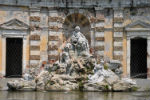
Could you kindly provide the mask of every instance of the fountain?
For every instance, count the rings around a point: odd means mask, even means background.
[[[40,65],[36,67],[32,67],[28,69],[27,73],[25,74],[21,80],[10,81],[6,84],[10,90],[45,90],[50,91],[54,90],[61,91],[78,90],[87,91],[130,91],[134,90],[137,86],[135,81],[128,78],[122,78],[121,75],[122,74],[121,65],[119,61],[114,60],[106,61],[101,59],[101,61],[99,64],[96,60],[89,52],[89,46],[88,41],[85,37],[80,31],[80,27],[76,26],[72,36],[71,36],[70,40],[66,42],[66,44],[63,48],[59,61],[58,61],[53,64],[45,64],[44,68],[42,70],[40,66]]]

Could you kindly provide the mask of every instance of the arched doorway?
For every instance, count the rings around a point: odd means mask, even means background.
[[[78,13],[73,13],[75,14],[68,15],[65,20],[63,26],[64,37],[66,41],[70,36],[71,36],[73,31],[75,30],[73,29],[77,26],[80,26],[81,31],[87,39],[89,42],[90,45],[91,39],[90,30],[91,28],[89,20],[86,16],[83,15]]]
[[[133,38],[135,39],[131,39],[131,57],[130,62],[131,62],[130,64],[131,68],[130,73],[131,77],[136,78],[147,78],[147,39],[141,38]]]

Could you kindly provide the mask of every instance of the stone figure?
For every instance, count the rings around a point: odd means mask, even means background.
[[[60,55],[60,59],[53,64],[52,65],[50,64],[44,65],[44,67],[42,70],[40,69],[43,63],[39,64],[39,66],[35,67],[30,67],[28,73],[24,73],[24,78],[20,80],[12,81],[8,82],[7,85],[9,89],[14,90],[27,90],[25,89],[34,90],[74,90],[95,91],[126,91],[136,87],[136,83],[130,79],[124,79],[118,76],[122,73],[120,68],[121,64],[119,61],[113,60],[105,60],[101,59],[99,64],[96,60],[89,52],[89,48],[88,41],[85,37],[80,31],[80,27],[76,26],[75,30],[71,38],[71,41],[67,41],[67,42]]]
[[[76,26],[72,36],[71,38],[71,42],[73,50],[76,52],[77,52],[78,56],[81,52],[85,52],[89,53],[89,48],[88,41],[85,37],[80,31],[80,27],[78,26]]]

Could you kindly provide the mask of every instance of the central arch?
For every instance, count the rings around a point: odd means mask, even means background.
[[[89,41],[89,45],[90,45],[91,39],[90,30],[91,28],[90,23],[88,18],[82,14],[78,13],[74,13],[69,15],[65,18],[64,24],[63,22],[63,27],[64,31],[63,29],[64,37],[66,40],[71,36],[73,31],[75,30],[73,29],[77,26],[80,26],[81,31],[87,39]]]

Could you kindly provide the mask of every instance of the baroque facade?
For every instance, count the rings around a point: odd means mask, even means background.
[[[38,65],[40,63],[44,64],[47,60],[51,63],[59,60],[59,56],[63,45],[69,38],[75,26],[78,25],[81,27],[83,33],[89,41],[90,50],[94,55],[106,58],[113,59],[121,61],[123,68],[123,75],[130,77],[133,72],[138,73],[138,70],[143,70],[143,73],[147,73],[146,74],[149,79],[150,69],[150,7],[150,0],[0,0],[0,72],[5,76],[9,76],[10,72],[18,73],[16,71],[20,70],[22,75],[26,67],[30,67]],[[23,66],[19,68],[15,66]],[[139,68],[140,65],[143,68]],[[16,59],[19,61],[14,60],[12,59]],[[8,68],[11,66],[13,68]],[[17,55],[20,54],[21,56]]]

